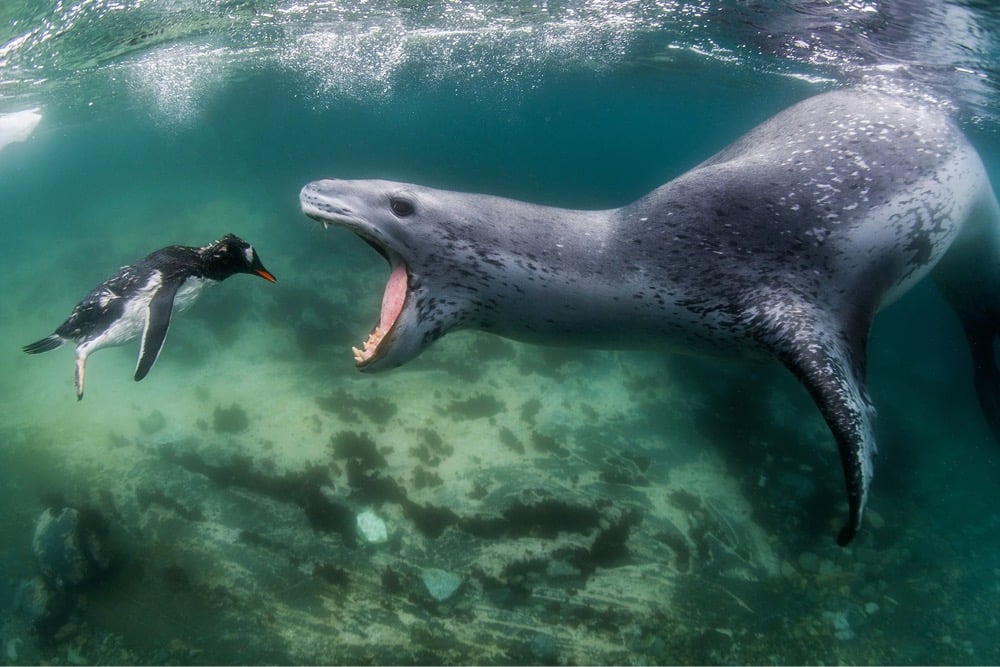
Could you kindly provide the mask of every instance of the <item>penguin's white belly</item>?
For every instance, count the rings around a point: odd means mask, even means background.
[[[103,347],[122,345],[143,334],[149,315],[149,304],[154,295],[162,287],[162,274],[157,270],[150,277],[146,284],[126,301],[122,315],[100,334],[84,344],[88,353]],[[173,309],[177,312],[185,310],[191,306],[204,288],[212,280],[200,278],[188,278],[178,290],[174,298]]]
[[[177,292],[174,299],[174,310],[179,312],[188,309],[200,295],[205,286],[216,281],[206,278],[202,278],[192,277],[185,280]]]
[[[149,303],[162,284],[162,274],[158,271],[154,271],[145,285],[125,301],[122,315],[96,337],[81,345],[89,353],[99,348],[121,345],[141,335],[146,325],[149,309]]]

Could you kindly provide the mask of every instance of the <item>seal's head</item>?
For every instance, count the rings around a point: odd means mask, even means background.
[[[371,372],[400,366],[416,356],[432,342],[462,322],[470,312],[470,305],[459,296],[448,297],[453,290],[454,276],[449,274],[452,263],[447,255],[456,249],[447,239],[448,231],[440,227],[443,192],[411,185],[379,180],[320,180],[308,184],[301,190],[300,199],[303,212],[326,227],[333,225],[344,227],[353,232],[378,251],[389,263],[391,272],[383,294],[380,318],[361,348],[352,348],[358,370]],[[437,243],[431,245],[420,240],[428,234],[437,234]]]

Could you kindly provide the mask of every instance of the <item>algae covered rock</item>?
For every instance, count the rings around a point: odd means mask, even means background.
[[[440,602],[446,601],[453,596],[462,585],[462,578],[451,572],[435,568],[426,568],[421,573],[421,579],[429,594],[436,600]]]
[[[59,509],[46,509],[37,520],[32,545],[32,549],[41,573],[45,579],[59,587],[77,586],[87,582],[106,571],[110,567],[111,561],[107,543],[107,527],[100,514],[91,510],[80,511],[70,506]]]
[[[371,544],[380,544],[388,541],[388,531],[385,523],[376,513],[369,511],[364,511],[357,515],[356,522],[359,533],[364,540]]]

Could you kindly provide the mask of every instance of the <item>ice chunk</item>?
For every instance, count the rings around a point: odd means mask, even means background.
[[[42,118],[39,108],[10,113],[0,114],[0,150],[10,144],[27,140],[32,134]]]

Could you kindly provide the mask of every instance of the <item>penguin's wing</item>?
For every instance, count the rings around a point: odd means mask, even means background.
[[[150,301],[140,349],[139,357],[134,376],[135,381],[140,381],[147,375],[157,359],[165,339],[169,325],[175,296],[182,281],[171,281],[163,284],[157,289]]]

